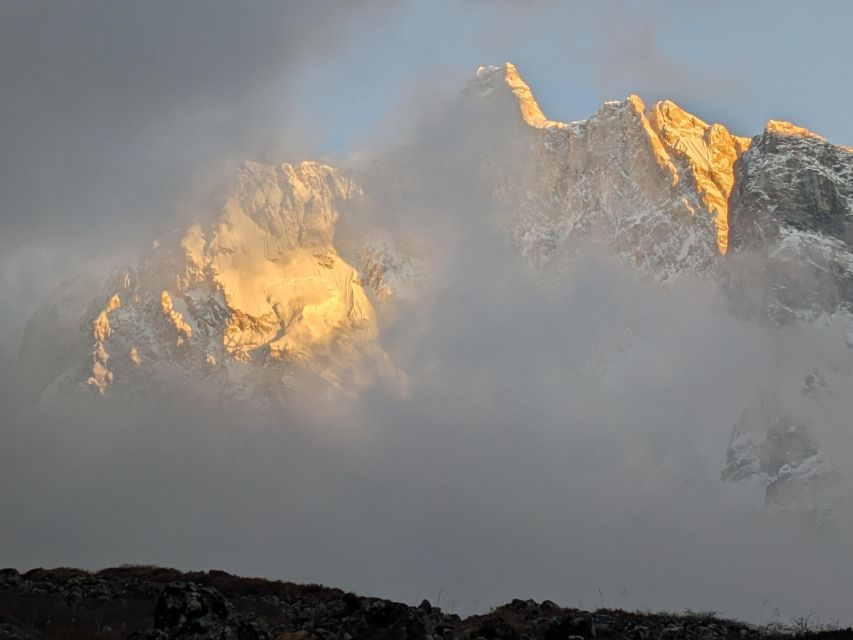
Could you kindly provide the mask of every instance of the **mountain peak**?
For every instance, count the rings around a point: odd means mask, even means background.
[[[643,137],[660,168],[666,172],[674,189],[680,182],[684,167],[695,185],[701,206],[711,214],[716,230],[718,253],[725,254],[728,248],[728,199],[734,183],[734,163],[749,147],[750,139],[733,135],[721,124],[709,124],[683,109],[671,100],[660,100],[649,107],[639,96],[631,94],[624,100],[604,104],[623,113],[625,108],[634,114],[641,127]],[[500,66],[480,66],[471,84],[478,97],[484,98],[502,94],[512,98],[524,122],[535,129],[567,130],[567,124],[549,119],[543,112],[528,84],[524,81],[513,63],[507,62]]]
[[[686,177],[693,183],[701,207],[711,214],[716,228],[716,240],[718,252],[724,255],[728,248],[728,199],[734,183],[734,163],[749,147],[750,139],[732,135],[722,124],[711,125],[683,109],[673,101],[667,99],[659,101],[648,107],[639,96],[632,94],[622,103],[634,113],[651,151],[660,167],[670,175],[673,189]]]
[[[790,122],[770,119],[765,128],[765,132],[791,136],[798,136],[826,141],[824,137],[809,130],[803,127],[797,126]]]
[[[528,84],[523,80],[514,64],[508,61],[500,66],[481,66],[477,69],[474,81],[478,87],[478,94],[485,97],[503,86],[509,89],[516,101],[523,119],[527,124],[536,128],[546,128],[552,126],[563,127],[562,123],[550,120],[545,116],[534,96]]]

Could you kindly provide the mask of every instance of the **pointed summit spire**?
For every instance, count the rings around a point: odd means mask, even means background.
[[[536,128],[544,128],[552,126],[563,127],[562,123],[550,120],[544,115],[529,86],[521,77],[515,65],[508,61],[501,66],[481,66],[477,69],[475,81],[482,86],[480,95],[488,95],[498,88],[502,84],[510,90],[516,101],[523,119],[527,124]]]

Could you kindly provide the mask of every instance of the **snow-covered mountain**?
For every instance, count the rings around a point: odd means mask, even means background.
[[[495,176],[495,197],[508,205],[511,212],[503,222],[529,260],[542,264],[570,244],[590,235],[608,243],[619,255],[661,281],[686,273],[703,273],[713,269],[728,246],[728,199],[734,183],[734,164],[749,146],[749,139],[732,136],[722,124],[709,125],[666,100],[647,107],[638,96],[606,103],[588,120],[566,123],[547,121],[513,64],[481,69],[467,90],[483,101],[515,101],[525,125],[527,144],[522,156]]]
[[[739,164],[731,202],[732,239],[735,251],[759,255],[764,268],[761,282],[751,284],[752,293],[760,295],[762,306],[769,317],[780,323],[814,320],[825,314],[849,313],[853,296],[853,149],[833,145],[814,133],[784,122],[770,121],[764,132],[755,138]]]
[[[352,255],[341,256],[334,239],[341,206],[364,198],[360,188],[331,167],[312,162],[268,167],[247,161],[240,172],[236,192],[228,199],[215,223],[206,228],[198,224],[158,239],[136,265],[118,268],[92,293],[83,282],[64,290],[35,314],[28,325],[19,358],[25,379],[45,397],[88,389],[99,395],[143,396],[152,388],[180,387],[187,379],[203,381],[223,399],[283,400],[299,375],[317,376],[332,387],[351,392],[380,378],[399,383],[401,376],[379,345],[376,306],[391,292],[393,275],[406,272],[408,263],[394,254],[390,239],[378,232],[372,239],[376,245],[347,246]]]
[[[445,184],[423,184],[424,174],[412,166],[431,154],[430,139],[389,154],[365,170],[344,172],[315,162],[270,166],[247,162],[241,170],[237,187],[211,226],[195,225],[162,238],[134,265],[118,268],[101,285],[73,282],[32,316],[19,356],[20,375],[33,395],[46,399],[75,392],[126,398],[197,381],[212,389],[219,401],[250,400],[283,404],[307,379],[350,394],[378,381],[404,386],[406,376],[382,349],[381,331],[388,302],[401,294],[417,295],[419,273],[430,270],[429,259],[416,259],[390,218],[419,190],[446,192]],[[463,90],[449,117],[433,126],[465,127],[464,137],[453,131],[440,144],[460,145],[435,161],[450,175],[463,173],[468,186],[489,204],[490,221],[509,235],[523,262],[544,278],[558,281],[583,246],[595,243],[662,285],[686,276],[708,279],[725,291],[735,311],[762,323],[827,322],[850,326],[853,282],[853,153],[793,124],[773,121],[755,138],[737,137],[721,124],[708,124],[667,100],[648,105],[636,96],[606,103],[589,119],[566,123],[548,120],[512,63],[497,67],[481,67]],[[809,433],[811,427],[760,400],[735,427],[723,479],[764,478],[768,503],[795,504],[805,491],[831,484],[836,470]],[[802,395],[816,404],[832,389],[831,373],[816,371],[804,362]]]
[[[593,240],[608,246],[616,255],[662,283],[688,275],[708,278],[725,291],[734,310],[751,319],[778,324],[819,322],[851,327],[853,260],[853,150],[829,144],[820,136],[793,124],[771,120],[762,134],[751,139],[732,135],[722,124],[709,125],[667,100],[648,106],[637,96],[605,104],[590,119],[569,123],[552,122],[543,113],[513,65],[481,68],[466,92],[476,100],[515,104],[525,126],[511,135],[525,137],[513,162],[500,162],[493,171],[493,195],[504,213],[501,221],[528,262],[544,271],[570,269],[573,254]],[[754,400],[734,427],[722,477],[729,481],[756,480],[764,485],[767,504],[814,513],[821,519],[829,510],[828,488],[837,480],[837,469],[816,441],[810,419],[823,413],[822,405],[833,392],[831,377],[839,372],[820,371],[804,361],[797,403],[809,409],[793,412],[790,403],[763,396]]]

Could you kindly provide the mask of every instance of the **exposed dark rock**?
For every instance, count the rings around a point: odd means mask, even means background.
[[[18,621],[8,617],[0,615],[0,640],[37,640],[43,637],[40,633]]]
[[[570,614],[555,620],[548,626],[542,640],[559,640],[573,636],[577,636],[585,638],[594,636],[592,621],[587,616],[579,616]]]
[[[760,308],[773,320],[782,323],[850,309],[853,304],[853,152],[815,137],[785,134],[768,130],[754,139],[750,148],[735,166],[735,185],[730,198],[729,216],[731,255],[746,253],[759,258],[762,269],[756,270],[756,264],[733,260],[735,271],[741,268],[750,273],[761,272],[761,282],[747,282],[754,303],[756,289],[760,289]]]
[[[607,610],[592,612],[563,608],[550,601],[516,600],[489,613],[463,619],[425,603],[417,607],[313,585],[300,585],[233,576],[222,571],[187,573],[153,567],[121,567],[92,574],[74,569],[34,570],[21,575],[11,569],[0,572],[0,640],[27,640],[44,638],[122,640],[591,640],[746,640],[790,638],[793,630],[759,628],[707,614],[654,614]],[[853,630],[811,630],[808,636],[817,640],[853,640]]]
[[[235,613],[231,604],[221,593],[214,589],[187,582],[176,582],[165,587],[158,598],[154,614],[154,622],[155,630],[161,631],[172,637],[223,638],[257,639],[269,638],[269,633],[259,628]]]

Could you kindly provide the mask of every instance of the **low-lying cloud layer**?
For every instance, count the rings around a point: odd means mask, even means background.
[[[134,407],[117,406],[44,408],[13,423],[5,433],[2,455],[2,497],[4,562],[22,566],[69,564],[96,567],[125,562],[224,568],[235,572],[326,583],[411,601],[438,596],[462,612],[480,610],[513,597],[551,598],[572,605],[712,609],[753,619],[770,619],[773,607],[789,615],[818,611],[825,617],[845,614],[850,514],[826,530],[762,512],[760,497],[718,480],[731,427],[760,385],[776,385],[797,362],[778,355],[781,337],[730,317],[703,285],[687,285],[662,294],[601,261],[589,260],[557,298],[547,298],[523,285],[520,274],[499,267],[463,270],[437,294],[416,346],[387,344],[390,353],[403,349],[410,366],[409,396],[379,389],[320,411],[294,411],[271,419],[210,411],[189,395]],[[817,332],[793,337],[813,357],[824,337]],[[831,449],[844,471],[849,439]]]

